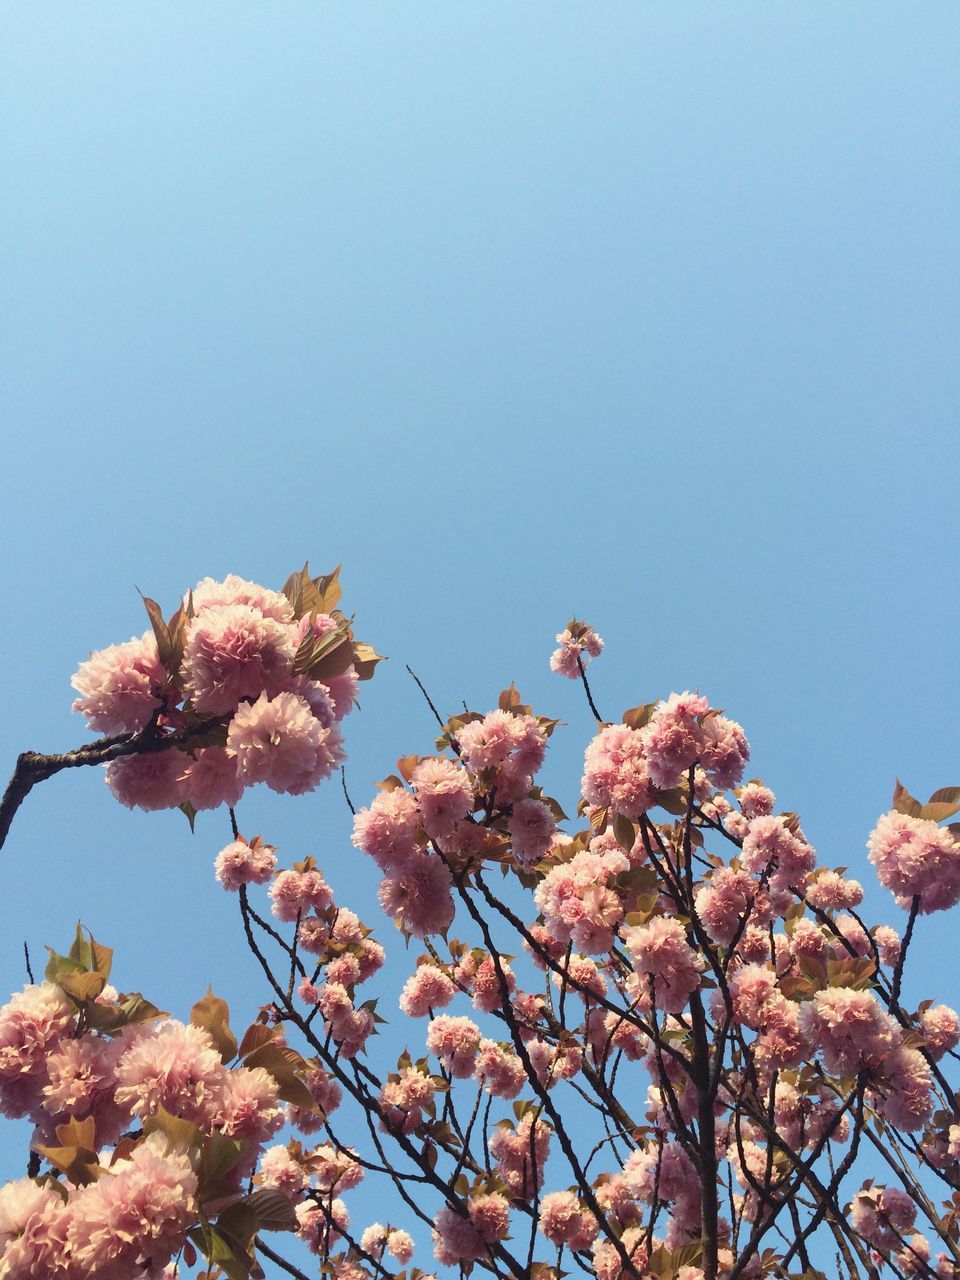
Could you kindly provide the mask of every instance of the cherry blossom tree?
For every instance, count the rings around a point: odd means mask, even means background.
[[[960,1275],[960,1120],[953,1083],[960,1018],[945,1005],[903,1003],[904,969],[927,916],[960,900],[959,787],[943,788],[923,804],[900,785],[868,839],[869,862],[904,914],[903,934],[863,919],[861,883],[820,863],[795,813],[778,812],[773,790],[748,774],[745,730],[697,692],[672,693],[608,719],[599,713],[586,671],[604,645],[591,626],[575,619],[558,635],[552,670],[581,684],[596,722],[571,816],[537,783],[557,722],[534,712],[511,684],[493,709],[442,714],[420,685],[439,730],[435,755],[403,757],[355,811],[353,845],[378,868],[380,908],[412,946],[391,951],[388,964],[409,966],[397,1011],[377,1004],[376,977],[386,960],[381,927],[340,904],[313,856],[280,867],[272,838],[241,832],[243,791],[261,782],[281,794],[303,795],[338,773],[344,759],[343,721],[380,658],[341,614],[338,573],[313,578],[305,568],[276,592],[236,577],[198,583],[169,619],[148,599],[149,631],[91,656],[75,674],[76,708],[100,738],[63,755],[22,754],[0,806],[0,844],[32,787],[62,769],[101,764],[119,802],[144,809],[222,810],[231,837],[213,860],[216,879],[238,902],[238,930],[262,974],[264,1006],[244,1032],[233,1031],[227,1005],[211,991],[180,1021],[111,984],[112,951],[79,926],[71,947],[0,1010],[0,1110],[34,1124],[24,1177],[0,1187],[0,1278],[132,1280],[180,1276],[330,1275],[345,1280],[470,1273],[552,1280],[577,1272],[603,1280],[736,1280],[740,1277],[947,1277]],[[382,1222],[356,1222],[349,1195],[364,1179],[381,1185]],[[416,1046],[392,1061],[379,1027],[404,1017]]]

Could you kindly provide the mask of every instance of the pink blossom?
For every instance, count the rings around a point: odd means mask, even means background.
[[[212,607],[238,605],[251,607],[265,617],[284,623],[291,623],[293,619],[293,606],[283,593],[274,591],[244,579],[235,574],[230,574],[220,583],[208,577],[200,581],[191,592],[194,615],[199,614]]]
[[[796,834],[790,831],[783,817],[763,816],[751,820],[748,832],[742,846],[741,862],[745,870],[754,875],[760,875],[766,872],[788,885],[796,885],[815,866],[815,855],[813,849]]]
[[[946,1005],[941,1004],[924,1009],[920,1014],[919,1018],[927,1048],[933,1058],[938,1059],[955,1048],[960,1041],[960,1019],[955,1011]]]
[[[960,898],[960,845],[948,829],[939,827],[935,822],[892,811],[880,818],[868,841],[869,857],[876,869],[879,881],[893,893],[899,906],[907,910],[915,896],[920,898],[919,910],[923,914],[952,907]]]
[[[138,807],[146,811],[152,811],[178,807],[186,797],[182,779],[190,758],[178,750],[172,748],[166,750],[120,757],[112,761],[106,768],[105,781],[116,798],[128,808]]]
[[[877,1248],[888,1250],[898,1246],[903,1235],[912,1228],[916,1218],[916,1205],[908,1194],[896,1188],[874,1187],[856,1193],[850,1205],[850,1223],[854,1230],[870,1244]]]
[[[806,887],[805,896],[812,905],[823,910],[831,910],[850,909],[860,905],[863,899],[863,887],[857,880],[846,879],[836,872],[824,869]]]
[[[343,719],[352,709],[355,703],[360,681],[355,668],[351,665],[342,673],[324,678],[324,683],[328,691],[333,707],[335,717],[338,721]]]
[[[448,1206],[443,1206],[435,1216],[433,1235],[435,1256],[441,1264],[451,1266],[474,1261],[485,1256],[487,1252],[487,1248],[480,1234],[469,1219],[461,1216]]]
[[[694,1195],[699,1196],[699,1179],[692,1161],[679,1142],[670,1140],[662,1145],[652,1142],[631,1153],[624,1166],[624,1177],[631,1192],[645,1203],[651,1203],[655,1192],[662,1201],[672,1203]]]
[[[79,1275],[111,1277],[136,1274],[137,1266],[156,1265],[168,1258],[180,1247],[185,1229],[195,1220],[197,1179],[187,1154],[170,1149],[166,1140],[159,1132],[144,1139],[127,1158],[113,1163],[108,1174],[71,1196],[67,1242],[73,1266]]]
[[[420,816],[416,800],[412,794],[400,787],[380,789],[369,808],[360,809],[354,821],[353,844],[373,858],[383,871],[391,873],[402,867],[410,857],[420,850],[415,836]]]
[[[116,1101],[141,1118],[152,1116],[160,1106],[172,1114],[208,1129],[213,1125],[222,1110],[227,1071],[208,1033],[199,1027],[170,1020],[156,1028],[153,1034],[138,1041],[124,1054],[116,1068]]]
[[[312,911],[322,914],[333,905],[333,892],[318,869],[309,868],[301,871],[286,870],[279,873],[270,886],[269,893],[272,903],[272,912],[281,921],[292,922]]]
[[[760,781],[750,781],[737,791],[737,796],[743,815],[748,819],[772,814],[776,803],[774,793]]]
[[[541,1200],[538,1224],[540,1232],[555,1245],[565,1244],[575,1252],[581,1252],[590,1248],[598,1234],[599,1226],[593,1214],[584,1208],[574,1193],[570,1191],[548,1193]]]
[[[338,983],[346,987],[354,986],[360,979],[360,965],[356,956],[348,953],[330,960],[327,965],[326,974],[328,980]]]
[[[705,736],[700,720],[709,710],[709,702],[701,696],[686,692],[682,694],[674,693],[660,703],[650,721],[641,732],[650,777],[656,786],[665,789],[676,787],[687,770],[698,761],[705,744]]]
[[[299,1225],[297,1234],[314,1254],[324,1256],[336,1245],[340,1238],[340,1231],[349,1228],[349,1215],[342,1199],[338,1198],[321,1206],[306,1200],[297,1205],[295,1210]]]
[[[182,668],[186,689],[195,707],[203,714],[224,715],[231,713],[242,699],[255,699],[268,688],[293,673],[294,646],[289,628],[250,605],[209,605],[188,624]]]
[[[614,1243],[604,1237],[598,1237],[593,1246],[592,1255],[592,1263],[596,1280],[618,1280],[623,1273],[620,1253]],[[624,1231],[619,1244],[627,1254],[636,1275],[642,1275],[646,1268],[650,1253],[646,1241],[645,1227],[631,1226]]]
[[[927,1061],[918,1050],[896,1044],[883,1060],[880,1069],[885,1079],[878,1089],[875,1103],[877,1110],[898,1128],[911,1132],[921,1129],[931,1116],[933,1109],[931,1094],[932,1074]]]
[[[401,1229],[391,1229],[387,1236],[387,1252],[397,1260],[401,1265],[405,1265],[411,1260],[414,1250],[414,1242],[409,1233]]]
[[[37,1117],[43,1091],[49,1081],[48,1062],[73,1022],[74,1008],[61,990],[52,983],[44,982],[38,986],[30,985],[12,996],[10,1001],[0,1009],[0,1110],[10,1118],[29,1115]]]
[[[478,720],[467,723],[458,731],[458,743],[464,763],[475,773],[494,769],[494,787],[501,804],[510,804],[521,798],[529,789],[532,776],[542,765],[546,744],[546,735],[537,721],[529,715],[497,710]]]
[[[60,1203],[60,1197],[52,1187],[38,1182],[31,1178],[23,1178],[0,1186],[0,1246],[4,1246],[23,1231],[31,1217],[39,1211],[50,1208],[54,1203]]]
[[[315,1148],[311,1156],[311,1165],[316,1181],[317,1189],[326,1196],[334,1192],[343,1192],[353,1189],[361,1183],[364,1177],[364,1169],[349,1152],[337,1148],[330,1144],[324,1144]]]
[[[749,747],[742,726],[720,714],[708,717],[702,726],[703,738],[700,757],[700,763],[710,782],[717,788],[726,789],[740,781],[749,757]]]
[[[509,1205],[507,1200],[502,1194],[494,1192],[472,1196],[468,1203],[468,1211],[471,1222],[482,1240],[489,1245],[505,1239],[509,1233]]]
[[[550,666],[553,671],[569,679],[577,679],[579,675],[578,656],[584,667],[603,650],[604,642],[597,632],[589,625],[573,623],[555,637],[559,647],[551,655]]]
[[[811,1038],[806,1025],[802,1022],[801,1011],[806,1007],[789,1000],[779,990],[768,1000],[763,1009],[762,1029],[755,1043],[757,1063],[763,1072],[795,1067],[800,1064],[811,1051]]]
[[[130,1028],[113,1040],[87,1034],[77,1038],[63,1038],[46,1059],[46,1071],[49,1083],[43,1088],[43,1108],[53,1117],[66,1114],[77,1120],[91,1115],[95,1121],[98,1144],[113,1143],[130,1121],[131,1111],[117,1102],[115,1096],[117,1064],[125,1051],[146,1033],[137,1028]]]
[[[470,1018],[462,1016],[440,1015],[432,1020],[429,1026],[426,1041],[428,1050],[437,1056],[454,1078],[468,1078],[474,1073],[480,1045],[480,1030]]]
[[[406,982],[400,996],[399,1003],[401,1010],[409,1017],[423,1017],[433,1010],[446,1006],[453,999],[456,989],[449,977],[433,964],[421,964]]]
[[[413,1133],[423,1122],[425,1112],[432,1107],[436,1086],[431,1076],[413,1067],[403,1068],[398,1076],[390,1078],[382,1087],[380,1099],[383,1110],[383,1127],[393,1127],[405,1134]]]
[[[723,946],[728,946],[742,930],[744,919],[755,898],[756,884],[746,872],[724,867],[713,871],[708,883],[697,892],[695,898],[696,910],[710,938]]]
[[[330,928],[326,920],[312,915],[308,915],[301,919],[297,929],[297,941],[300,948],[308,953],[320,956],[325,952],[330,936]]]
[[[881,963],[886,966],[893,968],[899,959],[901,948],[901,940],[899,934],[891,926],[879,925],[872,930],[873,937],[878,949]]]
[[[481,1011],[490,1012],[501,1008],[503,1004],[503,996],[501,982],[492,957],[488,956],[482,960],[477,969],[473,981],[474,990],[473,999],[473,1006]],[[500,966],[508,995],[515,989],[516,981],[508,962],[501,960]]]
[[[440,758],[428,758],[421,761],[412,774],[411,784],[416,792],[423,828],[431,838],[437,839],[451,835],[455,828],[473,809],[474,800],[469,778],[465,770],[448,760]]]
[[[81,664],[70,683],[82,695],[73,703],[72,710],[83,713],[89,727],[105,734],[121,734],[137,732],[149,723],[154,713],[163,706],[162,690],[169,676],[159,660],[156,641],[149,630],[141,637],[92,653],[89,659]]]
[[[410,856],[400,872],[382,880],[378,893],[379,903],[404,931],[415,937],[444,932],[452,922],[454,915],[454,903],[450,892],[451,878],[448,869],[438,857],[422,850]]]
[[[608,807],[613,813],[632,818],[639,816],[654,804],[653,790],[645,753],[643,731],[632,729],[625,725],[610,725],[600,731],[587,748],[585,755],[585,769],[581,785],[583,797],[591,804]]]
[[[274,1077],[262,1068],[248,1068],[239,1065],[226,1072],[219,1123],[220,1130],[226,1135],[258,1145],[277,1132],[284,1122],[284,1113],[279,1100],[278,1085]]]
[[[259,1166],[258,1179],[264,1186],[276,1188],[293,1200],[307,1185],[309,1180],[307,1171],[292,1155],[287,1146],[276,1145],[267,1149],[262,1155]]]
[[[192,759],[188,757],[180,780],[183,788],[183,798],[198,811],[214,809],[223,804],[235,807],[243,793],[244,788],[237,775],[237,763],[235,755],[223,747],[209,747],[198,751]]]
[[[516,1126],[498,1127],[490,1134],[489,1147],[490,1155],[496,1161],[498,1174],[514,1195],[529,1198],[542,1184],[552,1131],[545,1121],[535,1118],[531,1112],[526,1112]]]
[[[528,798],[515,802],[507,825],[514,852],[526,865],[534,864],[549,851],[556,829],[555,819],[548,806],[538,799]]]
[[[364,982],[383,966],[386,954],[383,946],[372,938],[366,936],[360,943],[360,954],[358,958],[359,974],[359,981]]]
[[[776,974],[769,965],[751,963],[740,966],[730,977],[729,984],[735,1015],[741,1024],[756,1030],[763,1025],[766,1007],[778,992]]]
[[[510,712],[500,710],[489,713],[484,719],[469,722],[460,729],[457,736],[462,758],[471,770],[477,772],[502,765],[509,757],[514,748],[517,734],[517,717]]]
[[[477,1080],[483,1084],[487,1092],[493,1096],[511,1100],[517,1096],[527,1082],[527,1075],[522,1062],[512,1049],[486,1038],[480,1041],[479,1051],[474,1072]]]
[[[800,1011],[801,1025],[812,1041],[820,1046],[827,1069],[837,1075],[854,1075],[865,1065],[879,1065],[897,1042],[899,1033],[896,1025],[870,992],[841,988],[829,988],[817,993],[812,1001],[803,1004]]]
[[[692,992],[698,987],[704,962],[687,942],[683,926],[675,919],[668,917],[655,917],[646,924],[622,929],[622,936],[633,961],[637,973],[653,980],[656,1005],[661,1012],[676,1013],[682,1010]],[[643,992],[649,1004],[648,988]]]
[[[281,692],[293,694],[302,698],[308,705],[312,713],[324,728],[328,728],[338,721],[333,703],[326,685],[301,675],[286,678],[280,685],[272,685],[268,691],[271,697]]]
[[[227,745],[237,756],[239,777],[246,784],[264,781],[273,791],[297,795],[310,791],[344,759],[342,740],[337,726],[325,727],[313,714],[305,699],[290,693],[280,693],[271,700],[263,693],[254,704],[241,704],[229,725]]]
[[[305,1079],[305,1083],[316,1105],[315,1111],[288,1105],[286,1109],[286,1120],[305,1134],[318,1133],[328,1117],[336,1111],[342,1100],[342,1091],[340,1085],[320,1066],[312,1066]]]
[[[237,891],[242,885],[267,883],[276,865],[276,857],[273,848],[256,839],[252,844],[239,838],[222,849],[215,860],[215,875],[222,887],[229,891]]]

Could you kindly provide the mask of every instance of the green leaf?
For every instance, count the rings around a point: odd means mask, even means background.
[[[184,813],[189,823],[191,833],[195,834],[195,822],[197,811],[190,801],[183,801],[178,807],[180,811]]]
[[[224,1176],[240,1162],[246,1152],[248,1144],[215,1132],[205,1139],[201,1156],[199,1182],[201,1200],[207,1198],[209,1191],[217,1189],[217,1185]]]

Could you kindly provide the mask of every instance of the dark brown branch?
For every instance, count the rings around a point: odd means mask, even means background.
[[[157,753],[173,747],[188,748],[192,739],[207,733],[221,721],[213,718],[190,729],[162,735],[154,721],[137,733],[99,739],[65,753],[47,754],[30,751],[21,753],[0,802],[0,849],[4,844],[17,811],[35,785],[68,768],[104,764],[125,756]]]

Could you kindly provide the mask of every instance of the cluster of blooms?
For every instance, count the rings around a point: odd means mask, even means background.
[[[741,726],[714,710],[703,696],[687,692],[675,694],[652,707],[640,709],[650,713],[642,725],[618,724],[605,726],[587,748],[582,786],[584,799],[590,804],[608,809],[611,814],[634,819],[657,805],[659,791],[675,789],[694,766],[699,768],[708,784],[726,790],[740,780],[750,751]]]
[[[68,1180],[39,1183],[25,1179],[0,1189],[0,1220],[3,1224],[0,1272],[6,1277],[135,1277],[147,1266],[159,1269],[182,1244],[184,1232],[197,1221],[205,1187],[198,1180],[203,1143],[214,1136],[235,1141],[234,1159],[217,1189],[218,1198],[236,1199],[254,1168],[263,1144],[282,1126],[284,1115],[279,1082],[263,1065],[227,1064],[213,1034],[203,1027],[166,1019],[139,998],[121,996],[95,972],[86,976],[100,993],[79,1000],[53,981],[28,986],[0,1010],[0,1111],[34,1122],[34,1147]],[[158,1117],[171,1116],[196,1127],[196,1145],[186,1148],[160,1129],[143,1134]],[[72,969],[62,981],[69,988]]]
[[[551,654],[550,666],[553,671],[569,679],[578,679],[581,667],[585,668],[593,658],[597,657],[603,650],[604,642],[590,624],[572,619],[564,630],[556,635],[556,640],[559,647]]]
[[[483,855],[492,833],[472,816],[480,807],[497,803],[501,829],[519,862],[530,867],[548,852],[556,833],[556,811],[533,791],[533,777],[542,765],[551,721],[541,721],[522,710],[501,708],[486,715],[458,719],[452,741],[459,759],[455,761],[440,756],[400,761],[405,779],[393,775],[384,781],[371,804],[357,812],[352,843],[373,859],[384,874],[379,891],[380,904],[406,934],[417,937],[446,932],[455,915],[449,859]]]
[[[140,637],[93,653],[71,680],[79,696],[73,705],[91,728],[108,735],[139,735],[136,752],[116,757],[108,766],[105,780],[124,805],[150,810],[189,806],[189,812],[236,804],[245,788],[260,782],[281,793],[299,795],[313,790],[345,757],[339,723],[353,707],[359,679],[369,676],[378,657],[368,647],[355,643],[348,624],[333,607],[340,593],[336,575],[312,580],[304,570],[277,592],[230,574],[223,582],[200,581],[167,624],[152,601],[147,602],[153,628]]]
[[[428,939],[398,998],[403,1016],[422,1020],[424,1057],[404,1053],[385,1077],[355,1058],[369,1050],[379,1017],[359,990],[383,965],[384,951],[334,893],[314,858],[279,869],[273,847],[238,835],[215,859],[217,881],[240,896],[245,920],[281,946],[284,975],[272,1016],[305,1035],[318,1057],[301,1059],[274,1027],[258,1024],[238,1047],[208,1002],[190,1027],[135,1008],[109,988],[81,991],[76,975],[28,989],[0,1011],[0,1110],[30,1119],[57,1180],[23,1179],[0,1190],[0,1277],[157,1277],[191,1230],[227,1203],[267,1196],[335,1280],[357,1280],[414,1258],[412,1237],[388,1221],[352,1231],[345,1198],[397,1143],[424,1199],[438,1265],[517,1272],[510,1219],[539,1234],[547,1280],[563,1273],[565,1249],[596,1280],[758,1277],[790,1268],[765,1236],[781,1207],[837,1218],[812,1181],[797,1196],[798,1153],[837,1169],[858,1151],[863,1127],[890,1150],[915,1148],[948,1189],[942,1214],[909,1189],[864,1183],[837,1228],[879,1272],[888,1263],[899,1275],[955,1275],[960,1113],[943,1073],[960,1041],[960,1017],[944,1003],[901,1004],[902,968],[918,916],[960,901],[960,842],[941,822],[955,792],[946,788],[923,806],[901,792],[869,838],[870,862],[911,921],[905,934],[861,921],[864,887],[841,870],[822,867],[795,814],[778,812],[775,794],[758,778],[742,782],[750,750],[742,728],[689,690],[626,712],[621,724],[602,724],[586,750],[577,831],[561,833],[562,811],[535,783],[554,722],[534,715],[511,687],[489,714],[464,713],[446,724],[435,756],[407,756],[355,818],[353,841],[380,869],[379,903],[407,937]],[[180,767],[298,792],[297,768],[321,777],[319,750],[299,755],[288,727],[306,715],[322,729],[331,758],[340,751],[337,721],[353,702],[359,667],[320,670],[340,620],[317,604],[322,582],[301,576],[283,596],[238,580],[201,584],[166,631],[94,657],[79,674],[80,707],[102,732],[190,733],[205,717],[220,722],[224,741],[172,747],[131,761],[183,756]],[[338,1079],[363,1105],[376,1152],[369,1160],[339,1140],[331,1121],[343,1097]],[[574,621],[559,637],[552,668],[572,678],[603,648],[593,629]],[[488,912],[482,948],[449,936],[459,899]],[[237,1155],[214,1189],[205,1183],[204,1143],[235,1142]],[[510,895],[495,896],[493,868],[531,892],[536,919],[521,919]],[[249,908],[249,886],[262,886],[290,942]],[[591,1123],[580,1096],[610,1124],[587,1149],[571,1126]],[[714,1168],[724,1204],[705,1233],[706,1169]],[[519,957],[490,950],[509,924],[521,934]],[[253,720],[263,731],[258,756],[240,745]],[[645,1096],[631,1072],[642,1069],[650,1079]],[[763,1235],[766,1253],[739,1251]],[[171,1124],[197,1127],[187,1144]]]
[[[295,941],[299,951],[314,960],[315,972],[309,977],[305,971],[297,989],[300,1000],[318,1009],[343,1058],[353,1058],[361,1051],[375,1028],[376,1017],[370,1004],[357,1005],[356,990],[383,966],[384,950],[355,913],[336,904],[332,890],[312,856],[277,872],[275,851],[258,837],[248,842],[241,835],[218,854],[214,864],[217,879],[227,891],[237,891],[250,884],[269,884],[268,894],[275,919],[296,925]]]

